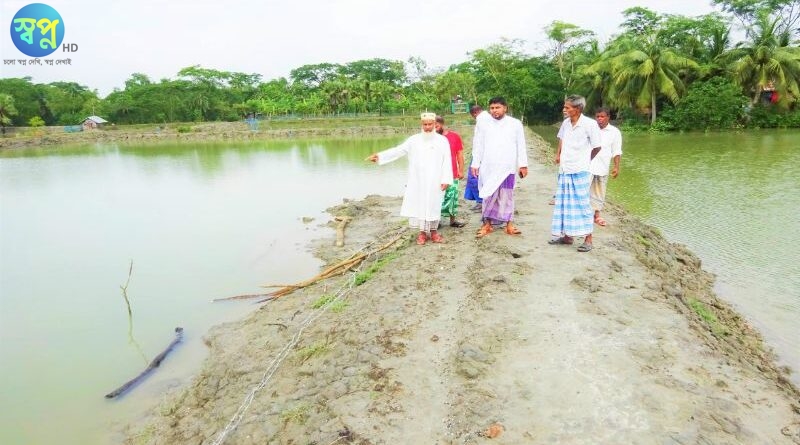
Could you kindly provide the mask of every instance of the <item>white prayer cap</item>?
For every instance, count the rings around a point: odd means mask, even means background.
[[[420,118],[424,121],[435,121],[436,115],[435,113],[429,112],[422,112]]]

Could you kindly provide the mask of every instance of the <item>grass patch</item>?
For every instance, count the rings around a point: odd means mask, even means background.
[[[651,247],[652,246],[652,242],[644,237],[644,236],[638,233],[635,235],[638,242],[647,247]]]
[[[296,352],[299,362],[303,363],[311,358],[322,354],[328,351],[329,347],[327,343],[316,343],[300,349]]]
[[[326,294],[324,295],[323,295],[311,305],[313,309],[318,309],[328,304],[335,299],[335,295]]]
[[[308,420],[310,407],[306,403],[302,403],[292,408],[284,411],[280,415],[281,420],[286,424],[289,423],[294,423],[302,425]]]
[[[356,274],[354,284],[358,286],[364,283],[370,279],[376,273],[380,270],[387,264],[398,257],[398,253],[394,252],[381,258],[373,263],[364,271],[360,272]]]
[[[693,298],[688,298],[688,304],[691,309],[700,316],[700,317],[711,329],[713,334],[717,336],[723,336],[728,334],[728,332],[724,325],[721,324],[715,314],[702,302]]]
[[[337,297],[334,295],[326,294],[323,295],[312,304],[312,309],[319,309],[328,305],[329,305],[329,310],[336,314],[343,312],[349,305],[346,301],[342,300],[334,301]]]
[[[330,304],[332,305],[328,308],[334,313],[338,313],[336,314],[343,312],[349,305],[346,301],[342,300],[340,300]]]

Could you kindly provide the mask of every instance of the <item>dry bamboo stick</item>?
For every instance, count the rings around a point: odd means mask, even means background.
[[[212,302],[224,301],[233,300],[239,300],[255,298],[269,296],[269,294],[267,293],[263,293],[261,294],[246,294],[228,297],[220,298],[213,299]]]
[[[212,302],[230,300],[236,300],[263,297],[269,297],[258,301],[258,303],[269,301],[290,294],[296,290],[304,288],[314,284],[321,280],[342,274],[364,261],[368,257],[384,250],[391,246],[403,236],[404,231],[402,231],[391,240],[380,247],[370,252],[359,252],[352,255],[348,258],[330,266],[315,276],[311,278],[295,284],[287,285],[263,285],[259,287],[270,288],[280,287],[281,288],[273,292],[258,294],[248,294],[216,299]]]

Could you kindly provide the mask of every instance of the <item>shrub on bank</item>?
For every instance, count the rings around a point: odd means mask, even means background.
[[[681,99],[673,106],[666,109],[657,123],[662,130],[676,129],[681,130],[717,130],[741,128],[744,120],[748,99],[742,95],[740,88],[728,80],[720,77],[715,77],[708,80],[693,83],[686,96]]]

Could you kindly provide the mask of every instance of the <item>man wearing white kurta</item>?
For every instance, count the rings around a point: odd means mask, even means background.
[[[482,208],[483,225],[477,234],[478,238],[485,236],[493,231],[492,225],[506,223],[505,233],[516,235],[521,233],[512,223],[514,208],[513,190],[515,185],[515,177],[518,172],[521,179],[528,174],[527,150],[522,123],[517,119],[507,115],[507,103],[501,96],[490,99],[489,113],[492,119],[485,119],[476,126],[476,134],[473,144],[473,158],[471,166],[472,173],[478,178],[479,196],[483,199]]]
[[[435,113],[421,113],[422,131],[410,137],[398,146],[369,156],[367,160],[383,165],[407,155],[409,164],[408,171],[408,180],[401,208],[400,215],[409,218],[410,225],[420,231],[416,243],[422,245],[427,241],[429,232],[431,242],[442,243],[444,238],[436,231],[441,217],[441,208],[444,196],[444,192],[453,181],[453,176],[450,147],[447,138],[435,132]]]

